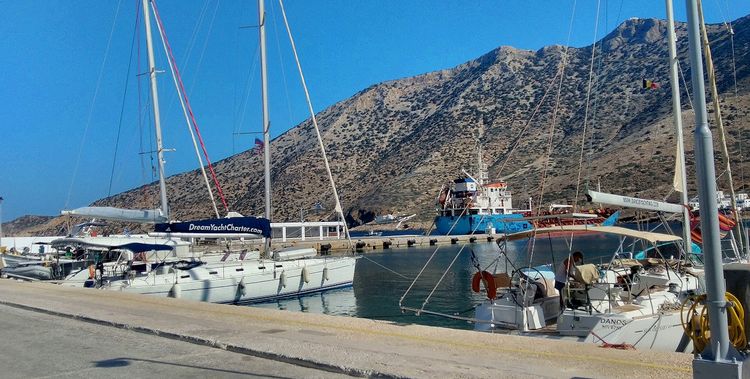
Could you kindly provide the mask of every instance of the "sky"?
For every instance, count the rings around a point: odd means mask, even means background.
[[[146,63],[146,48],[141,14],[136,28],[136,11],[142,9],[139,0],[29,0],[1,2],[0,20],[0,190],[3,222],[26,214],[53,215],[156,180],[152,169],[153,131]],[[545,1],[473,0],[456,1],[440,0],[286,0],[284,4],[316,113],[377,83],[449,68],[476,58],[502,45],[532,50],[551,45],[589,46],[628,18],[665,18],[664,2],[655,0],[549,0]],[[252,147],[261,128],[257,1],[238,0],[157,0],[156,4],[210,157],[215,162]],[[272,139],[306,119],[309,114],[277,0],[266,0],[270,120]],[[199,168],[158,33],[153,27],[157,70],[164,70],[157,78],[165,148],[176,150],[166,154],[166,173],[170,175]],[[731,21],[750,13],[750,0],[705,0],[704,11],[708,23]],[[676,20],[686,20],[684,1],[675,1]]]

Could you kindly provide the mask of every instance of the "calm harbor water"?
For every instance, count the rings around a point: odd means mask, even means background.
[[[375,253],[368,253],[358,260],[353,287],[296,298],[252,305],[258,307],[356,317],[391,321],[395,323],[411,323],[471,330],[473,325],[464,321],[424,314],[417,316],[412,313],[401,313],[398,302],[430,257],[435,255],[403,301],[403,305],[414,308],[421,308],[431,292],[434,291],[424,309],[437,312],[472,317],[474,306],[481,301],[482,295],[471,292],[471,277],[477,271],[473,264],[472,255],[483,269],[498,262],[501,271],[506,263],[503,259],[497,260],[500,250],[496,243],[476,243],[463,245],[449,245],[379,250]],[[538,239],[532,248],[526,240],[510,243],[507,249],[508,258],[515,267],[533,266],[562,261],[570,251],[580,250],[584,252],[586,263],[597,263],[609,260],[618,243],[616,238],[599,235],[576,236],[570,248],[564,238]],[[444,273],[442,281],[437,285]]]

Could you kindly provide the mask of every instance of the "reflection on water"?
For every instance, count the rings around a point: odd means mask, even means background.
[[[399,300],[434,252],[434,256],[403,301],[404,306],[450,314],[471,317],[475,305],[481,301],[482,295],[471,292],[471,277],[477,271],[472,262],[473,255],[482,269],[493,271],[496,264],[501,272],[506,264],[505,259],[498,259],[500,249],[495,243],[478,243],[462,245],[447,245],[432,247],[416,247],[386,250],[378,253],[370,253],[358,260],[353,288],[342,289],[291,299],[252,305],[258,307],[385,320],[401,323],[413,323],[471,330],[472,325],[464,321],[423,314],[418,316],[400,311]],[[514,267],[531,266],[561,262],[571,251],[582,250],[586,263],[596,263],[609,260],[618,244],[617,238],[599,235],[576,236],[571,246],[564,238],[540,239],[532,244],[525,240],[509,243],[507,250],[508,259]],[[381,265],[399,273],[406,278],[384,269]]]

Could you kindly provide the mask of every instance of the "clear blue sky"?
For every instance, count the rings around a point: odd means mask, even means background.
[[[27,214],[56,215],[61,209],[83,206],[97,199],[153,181],[148,156],[138,152],[149,150],[152,127],[138,121],[138,66],[142,73],[145,64],[133,61],[125,96],[128,65],[136,11],[136,0],[29,0],[4,2],[0,18],[0,194],[3,198],[3,221]],[[377,82],[412,76],[461,64],[502,45],[534,50],[550,44],[565,44],[574,1],[406,0],[287,0],[285,5],[317,112]],[[256,132],[261,129],[256,29],[239,27],[258,24],[255,0],[157,0],[160,12],[212,160],[216,161],[252,147],[255,135],[233,136],[234,132]],[[272,138],[309,117],[276,0],[267,0],[269,83]],[[198,167],[169,73],[159,78],[165,145],[178,151],[167,154],[167,173],[171,175]],[[628,17],[665,17],[664,2],[656,0],[601,1],[599,39]],[[593,43],[597,1],[578,0],[576,7],[570,45],[584,47]],[[707,22],[730,21],[750,13],[749,0],[705,0]],[[685,20],[684,2],[676,1],[676,19]],[[142,80],[141,102],[148,102],[147,82]],[[167,68],[158,44],[158,68]],[[145,56],[145,42],[139,37],[142,62]],[[111,176],[115,148],[118,152],[114,172]],[[105,53],[111,29],[112,37],[109,53]]]

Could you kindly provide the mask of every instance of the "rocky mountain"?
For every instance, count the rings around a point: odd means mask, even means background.
[[[600,185],[603,191],[652,198],[664,198],[670,195],[675,145],[667,62],[666,21],[654,19],[629,19],[594,45],[581,48],[550,46],[534,52],[503,46],[457,67],[373,85],[317,114],[331,166],[350,224],[364,223],[383,213],[416,213],[421,220],[429,222],[434,213],[435,196],[443,183],[461,174],[462,167],[473,172],[478,144],[483,148],[485,162],[489,163],[490,177],[506,179],[514,192],[516,207],[531,196],[537,201],[543,188],[542,203],[572,203],[577,196],[581,200],[586,186]],[[308,119],[272,141],[273,220],[297,220],[318,201],[331,210],[331,194],[314,131]],[[727,136],[737,188],[745,188],[743,153],[750,129],[750,15],[735,21],[733,45],[725,25],[708,26]],[[263,213],[263,182],[261,157],[250,150],[218,162],[215,168],[232,209],[248,215]],[[174,219],[210,217],[212,212],[198,169],[170,177],[167,182]],[[94,205],[153,207],[158,201],[158,185],[150,184],[98,201]],[[683,85],[682,98],[690,193],[694,196],[693,117],[687,91]],[[678,52],[683,77],[690,81],[686,26],[677,24]],[[654,80],[660,88],[642,89],[642,79]],[[34,231],[52,230],[61,222],[54,220]],[[308,212],[307,219],[327,218],[329,214]],[[717,173],[722,173],[724,164],[717,149]]]
[[[41,227],[42,231],[47,230],[50,226],[50,221],[54,219],[54,216],[43,216],[25,215],[9,222],[3,223],[2,226],[3,235],[11,235],[34,234],[38,231],[34,230]]]

